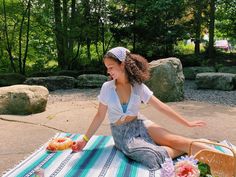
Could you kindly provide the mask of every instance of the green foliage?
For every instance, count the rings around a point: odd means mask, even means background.
[[[112,32],[117,43],[133,43],[134,51],[139,51],[139,53],[145,55],[145,57],[148,52],[148,57],[165,56],[173,54],[173,47],[175,43],[185,35],[184,27],[180,20],[183,17],[185,9],[185,1],[179,0],[180,1],[168,0],[169,1],[164,0],[158,1],[154,0],[148,1],[136,1],[122,0],[115,4],[112,4],[111,7],[114,12],[110,18],[114,27],[111,27]]]
[[[232,40],[235,40],[236,32],[236,0],[219,0],[217,5],[216,8],[216,37],[220,38],[224,38]]]
[[[204,56],[201,55],[197,56],[193,54],[188,54],[190,55],[176,55],[176,57],[178,57],[180,59],[183,66],[183,67],[192,66],[199,66],[203,65],[201,64],[204,59]]]
[[[182,41],[180,41],[180,43],[179,41],[175,47],[175,53],[187,55],[185,54],[193,54],[194,52],[194,44],[186,44]]]
[[[206,177],[207,175],[211,175],[211,173],[210,166],[208,164],[200,162],[198,162],[198,166],[200,173],[200,177]]]
[[[224,65],[222,63],[218,63],[216,62],[214,67],[217,72],[219,72],[219,69],[223,67]]]
[[[42,73],[40,72],[53,72],[57,70],[57,62],[52,60],[48,61],[48,62],[45,60],[35,60],[32,62],[27,62],[26,69],[26,71],[27,75],[31,75],[33,73],[38,72]]]
[[[200,6],[201,12],[201,34],[200,38],[207,32],[209,16],[209,6],[208,1],[178,0],[154,0],[144,1],[138,0],[134,1],[128,0],[101,0],[97,1],[93,0],[70,1],[64,0],[60,0],[60,10],[67,10],[67,13],[60,12],[59,16],[62,23],[58,31],[56,29],[54,5],[55,1],[43,0],[31,1],[31,9],[29,46],[27,55],[26,68],[27,75],[34,72],[56,71],[62,69],[77,70],[82,73],[102,72],[105,73],[105,69],[102,62],[102,58],[104,54],[109,48],[117,46],[125,46],[135,52],[147,57],[149,61],[162,57],[175,56],[179,57],[184,65],[192,66],[197,65],[209,65],[213,63],[204,56],[205,48],[200,44],[200,56],[194,56],[194,44],[185,45],[183,39],[196,38],[196,14]],[[6,6],[7,27],[9,38],[9,43],[16,68],[16,72],[19,72],[19,39],[20,23],[28,1],[14,0],[5,0]],[[236,43],[236,27],[235,0],[218,0],[216,6],[216,38],[227,38],[234,46]],[[13,72],[7,50],[7,42],[5,28],[3,9],[3,3],[0,3],[0,72]],[[216,68],[222,65],[236,64],[235,54],[231,53],[225,53],[216,51]],[[26,20],[24,24],[22,40],[22,57],[24,54],[24,50],[26,43]],[[59,34],[60,40],[58,40],[57,32],[61,33]]]
[[[53,22],[49,16],[51,11],[50,10],[51,5],[49,1],[45,0],[43,1],[33,1],[31,5],[30,31],[29,42],[29,47],[27,52],[26,69],[27,71],[31,71],[29,70],[30,65],[27,66],[27,64],[34,63],[32,70],[37,69],[41,69],[43,68],[40,63],[47,63],[47,60],[54,60],[56,57],[56,49],[52,27]],[[20,29],[20,23],[23,17],[23,13],[25,13],[25,3],[20,1],[6,1],[6,23],[1,24],[2,32],[0,32],[0,38],[2,38],[4,43],[1,47],[5,49],[10,46],[12,56],[16,59],[14,63],[16,67],[19,67],[19,62],[21,58],[25,55],[26,35],[26,26],[23,26],[23,30],[21,44],[22,53],[20,57],[19,51],[20,47],[19,43],[20,39],[19,33]],[[10,57],[6,51],[3,57],[5,59],[9,59]],[[6,30],[9,37],[9,46],[7,46]],[[10,62],[8,62],[8,67],[11,68]],[[4,13],[0,17],[4,19]],[[5,24],[8,27],[5,30]],[[17,68],[18,72],[21,68]],[[2,10],[2,3],[1,5],[0,5]],[[26,22],[23,23],[26,25]]]
[[[211,63],[210,59],[203,59],[205,60],[201,60],[200,64],[201,63],[200,65],[203,66],[209,66]]]
[[[3,57],[3,58],[0,59],[0,73],[9,73],[13,72],[9,66],[10,64],[9,60],[8,60]]]
[[[20,17],[23,12],[22,11],[22,3],[21,3],[18,1],[6,1],[5,7],[6,13],[6,19],[5,19],[3,9],[4,9],[3,3],[0,3],[1,14],[0,18],[1,20],[0,27],[1,29],[0,34],[0,38],[1,42],[0,47],[5,50],[6,50],[7,46],[7,41],[5,33],[5,28],[7,28],[9,37],[8,39],[9,43],[11,46],[12,50],[12,54],[13,56],[17,56],[18,54],[18,47],[16,43],[18,39],[17,33],[19,33],[19,27],[20,26],[16,25],[20,23]],[[7,51],[3,53],[3,57],[4,59],[8,59]],[[5,20],[6,20],[7,20],[7,24],[5,24]]]
[[[187,44],[185,41],[179,41],[175,46],[174,51],[175,49],[175,54],[181,54],[185,55],[194,54],[194,47],[195,47],[194,43]],[[205,50],[204,46],[202,43],[200,46],[200,51],[202,54]]]

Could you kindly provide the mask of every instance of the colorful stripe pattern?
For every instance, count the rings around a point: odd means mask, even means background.
[[[150,171],[145,167],[140,164],[129,159],[124,156],[120,151],[115,148],[113,140],[111,136],[93,136],[90,140],[86,146],[83,151],[76,153],[72,153],[70,149],[54,153],[50,153],[46,151],[47,143],[19,164],[13,169],[2,176],[5,177],[33,177],[37,168],[43,168],[45,177],[100,177],[150,177],[148,176],[156,177],[160,176],[160,171]],[[68,136],[74,140],[81,139],[82,135],[77,134],[59,133],[54,137],[63,137]]]
[[[33,177],[37,168],[41,168],[44,169],[44,176],[47,177],[160,177],[160,170],[156,171],[150,171],[142,165],[125,157],[123,153],[116,149],[114,145],[114,142],[111,136],[93,136],[90,140],[86,146],[83,151],[76,153],[72,153],[70,149],[54,153],[50,153],[46,151],[47,143],[41,147],[35,152],[27,158],[10,171],[3,175],[3,177]],[[59,133],[54,137],[63,137],[68,136],[74,140],[81,139],[82,135],[77,134]],[[227,149],[221,148],[222,152],[230,154]],[[228,141],[220,142],[225,145],[229,145]],[[234,145],[230,144],[231,147],[236,149]],[[214,148],[219,149],[218,146]]]

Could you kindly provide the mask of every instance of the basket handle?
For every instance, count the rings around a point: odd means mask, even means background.
[[[208,141],[195,140],[191,142],[189,147],[189,151],[188,155],[190,155],[191,157],[192,151],[192,147],[194,143],[203,143],[213,145],[220,146],[225,148],[229,150],[233,153],[234,161],[234,176],[236,177],[236,151],[234,149],[227,146],[223,145],[222,144]]]
[[[189,148],[189,155],[193,154],[192,153],[192,147],[194,143],[203,143],[213,145],[220,146],[226,148],[232,152],[235,159],[236,157],[236,152],[234,151],[235,150],[227,146],[223,145],[219,143],[216,143],[208,141],[195,140],[191,142]]]

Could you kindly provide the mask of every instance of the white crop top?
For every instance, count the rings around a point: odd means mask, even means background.
[[[138,116],[139,113],[139,109],[142,101],[146,104],[149,100],[153,93],[145,84],[134,84],[134,85],[131,90],[131,94],[127,109],[128,110],[124,113],[117,93],[116,90],[115,80],[111,80],[104,83],[102,86],[98,99],[101,103],[108,106],[108,117],[110,121],[110,123],[114,123],[118,120],[123,118],[129,115],[130,116]]]

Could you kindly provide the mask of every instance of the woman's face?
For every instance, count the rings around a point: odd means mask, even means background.
[[[116,79],[120,77],[123,73],[124,75],[124,65],[123,63],[119,64],[118,62],[114,61],[114,59],[110,58],[105,58],[104,61],[104,63],[107,69],[107,73],[113,78],[111,79]]]

